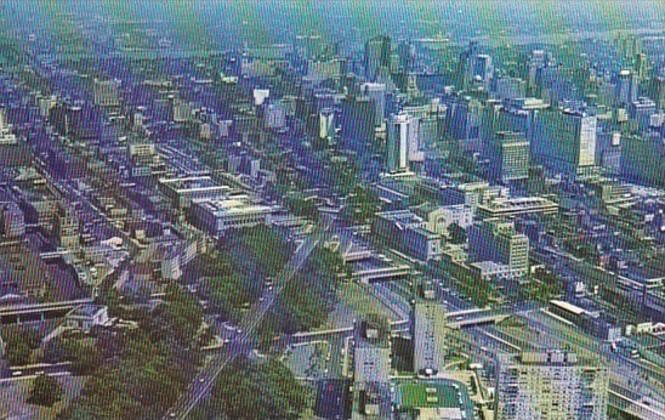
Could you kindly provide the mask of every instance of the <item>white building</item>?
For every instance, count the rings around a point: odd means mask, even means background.
[[[194,200],[192,205],[191,212],[192,223],[214,236],[219,235],[229,229],[255,226],[260,224],[269,222],[272,214],[277,210],[272,207],[264,205],[252,203],[247,195],[237,195],[237,196],[214,199]]]
[[[495,400],[497,401],[495,418],[499,420],[520,419],[571,419],[602,420],[607,419],[608,389],[608,369],[596,363],[590,363],[579,360],[576,354],[564,351],[549,350],[540,352],[524,352],[519,355],[499,354],[497,362]]]

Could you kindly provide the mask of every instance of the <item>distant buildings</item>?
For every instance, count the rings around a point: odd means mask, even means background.
[[[555,350],[549,350],[540,352],[523,352],[518,355],[499,354],[497,360],[495,397],[496,403],[496,420],[523,419],[579,419],[600,420],[607,419],[608,389],[608,370],[596,362],[590,363],[579,359],[575,353]]]
[[[489,261],[505,266],[505,270],[500,267],[489,267],[480,266],[481,272],[483,268],[497,270],[496,274],[500,273],[502,277],[510,277],[515,278],[524,276],[528,273],[529,261],[529,241],[526,236],[517,232],[513,223],[497,219],[487,219],[480,223],[472,226],[468,229],[469,247],[476,261],[480,262]],[[490,277],[496,273],[482,273],[483,277]]]
[[[95,78],[93,87],[94,101],[95,104],[103,107],[115,107],[120,105],[119,96],[119,90],[121,82],[118,80],[108,80],[104,81],[96,79]]]

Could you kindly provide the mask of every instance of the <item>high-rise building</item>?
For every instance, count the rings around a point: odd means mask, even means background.
[[[390,63],[391,49],[391,39],[387,36],[378,36],[368,40],[365,45],[364,60],[365,76],[369,81],[374,81],[378,75],[382,67],[389,67]]]
[[[16,136],[12,132],[11,125],[6,123],[6,118],[5,113],[3,108],[0,108],[0,144],[16,144],[17,140]]]
[[[639,97],[638,99],[630,103],[628,109],[630,118],[635,121],[639,130],[644,130],[649,127],[651,115],[656,114],[656,103],[648,97]]]
[[[555,350],[534,352],[523,352],[518,355],[500,354],[497,359],[495,396],[497,420],[526,419],[546,420],[551,419],[577,419],[600,420],[607,419],[608,387],[608,370],[596,362],[582,361],[575,353]]]
[[[528,68],[528,73],[527,86],[532,95],[536,88],[536,79],[538,71],[547,65],[547,56],[544,50],[533,50],[529,61]]]
[[[531,156],[534,161],[545,166],[553,171],[574,176],[587,174],[593,171],[595,155],[597,118],[579,112],[567,110],[551,110],[538,113],[534,120],[534,128],[531,143]]]
[[[286,128],[286,112],[280,101],[276,101],[267,105],[264,112],[264,119],[266,127],[270,129],[277,130],[282,130]]]
[[[475,59],[479,52],[478,44],[475,40],[469,43],[467,48],[463,50],[460,54],[456,76],[457,80],[457,86],[459,90],[465,90],[471,83],[473,76]]]
[[[444,305],[437,297],[434,285],[430,282],[422,282],[416,291],[416,298],[413,305],[412,318],[412,333],[414,348],[414,370],[419,374],[431,376],[436,374],[444,369],[446,338],[446,315]]]
[[[6,238],[15,238],[23,236],[25,233],[25,220],[23,212],[16,203],[9,203],[2,208],[0,215],[2,219],[3,233]]]
[[[374,103],[375,111],[375,126],[380,126],[384,123],[386,103],[386,85],[382,83],[365,83],[361,85],[361,90],[362,94],[368,97]]]
[[[616,79],[615,92],[615,104],[618,106],[626,106],[637,99],[638,95],[639,82],[636,73],[625,69],[620,71]]]
[[[475,58],[473,64],[473,69],[472,74],[473,78],[481,82],[483,86],[488,87],[491,79],[493,78],[493,74],[494,70],[491,56],[484,54],[478,54]]]
[[[661,110],[665,110],[665,76],[657,76],[652,79],[650,86],[650,97],[655,101],[657,109]]]
[[[348,96],[342,100],[341,109],[341,124],[342,136],[353,145],[364,148],[366,144],[374,140],[376,115],[375,117],[376,108],[372,100],[366,96]]]
[[[469,247],[476,261],[491,261],[508,266],[508,268],[512,275],[516,277],[526,275],[528,271],[529,257],[529,242],[528,237],[517,232],[512,221],[507,221],[497,218],[490,218],[468,228]]]
[[[387,158],[387,168],[389,172],[396,172],[408,170],[411,157],[416,157],[415,155],[418,151],[418,133],[417,120],[407,113],[401,113],[390,117],[387,129],[387,144],[386,148]],[[411,150],[415,147],[415,150]]]
[[[642,135],[621,136],[621,174],[631,180],[648,185],[657,186],[665,186],[665,180],[663,176],[665,173],[665,143],[659,135],[655,133],[649,133]]]
[[[496,81],[496,97],[501,98],[511,99],[524,98],[526,95],[526,82],[520,78],[512,77],[502,77]]]
[[[73,251],[77,251],[79,248],[80,237],[79,236],[79,220],[74,209],[64,203],[60,205],[58,216],[56,219],[56,230],[58,237],[59,244],[62,248]]]
[[[104,107],[112,107],[119,106],[119,95],[118,95],[121,81],[117,80],[112,80],[102,81],[95,78],[93,89],[95,104]]]
[[[640,52],[635,55],[634,64],[634,70],[638,80],[644,80],[647,74],[648,68],[648,58],[646,54]]]
[[[490,161],[490,175],[493,180],[506,184],[512,181],[516,181],[528,179],[529,159],[529,143],[524,135],[516,132],[500,131],[495,134],[493,141],[490,142],[490,148],[488,154]]]
[[[319,138],[322,139],[330,140],[334,137],[335,133],[334,122],[334,112],[332,108],[322,108],[319,114]]]
[[[390,325],[385,318],[375,316],[368,316],[363,320],[356,323],[354,327],[354,384],[353,388],[354,396],[354,414],[358,414],[383,418],[390,415],[390,381],[391,359],[391,348]]]

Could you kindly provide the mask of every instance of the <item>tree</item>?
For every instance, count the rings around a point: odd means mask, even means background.
[[[466,243],[467,239],[467,235],[465,230],[457,223],[453,223],[448,226],[449,239],[451,243],[456,244],[462,244]]]
[[[218,378],[213,389],[212,398],[208,405],[208,413],[217,413],[217,409],[230,418],[255,419],[298,419],[306,405],[306,389],[295,380],[291,371],[280,362],[274,359],[261,363],[251,361],[247,359],[237,359],[234,363],[227,367]]]
[[[59,400],[62,398],[62,390],[60,384],[52,377],[42,374],[36,377],[27,403],[50,407]]]
[[[7,359],[11,365],[24,365],[29,362],[32,351],[38,347],[40,343],[40,339],[35,331],[31,329],[22,329],[15,334],[8,337],[6,341],[5,351]]]

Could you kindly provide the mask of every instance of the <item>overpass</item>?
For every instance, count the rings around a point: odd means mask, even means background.
[[[494,324],[500,322],[504,320],[510,316],[505,314],[501,315],[497,314],[498,315],[489,315],[477,317],[467,318],[462,320],[449,322],[447,325],[453,329],[459,329],[467,327],[477,326],[481,325]]]
[[[665,419],[665,410],[662,406],[651,405],[651,403],[646,400],[635,400],[618,391],[610,387],[608,394],[608,405],[616,409],[621,412],[639,419],[649,420],[654,419]]]
[[[411,270],[408,265],[397,265],[388,267],[372,268],[356,271],[352,273],[352,279],[366,284],[379,281],[385,281],[405,276],[409,274]]]
[[[70,251],[66,250],[58,250],[60,251],[44,252],[40,253],[40,258],[43,260],[47,260],[58,259],[66,255],[70,255]]]
[[[83,298],[74,300],[55,302],[16,305],[0,308],[0,324],[4,325],[16,323],[41,321],[63,317],[72,309],[83,304],[89,304],[93,302],[93,298]]]

